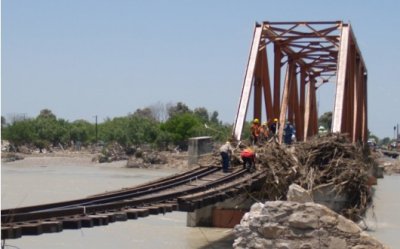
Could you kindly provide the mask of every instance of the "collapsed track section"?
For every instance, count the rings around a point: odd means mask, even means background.
[[[199,208],[219,202],[245,191],[253,191],[259,189],[266,176],[266,171],[257,171],[250,173],[245,170],[237,169],[228,174],[222,172],[220,167],[211,166],[207,167],[200,167],[184,173],[175,175],[133,187],[91,196],[86,198],[54,203],[33,206],[2,210],[1,216],[2,226],[2,239],[12,239],[27,235],[39,235],[45,233],[60,232],[64,229],[79,229],[83,227],[90,227],[104,225],[114,222],[140,218],[155,214],[177,211],[191,212]]]

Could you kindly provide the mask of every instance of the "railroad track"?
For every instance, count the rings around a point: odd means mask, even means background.
[[[19,208],[1,210],[2,234],[2,239],[14,239],[26,235],[39,235],[45,233],[60,232],[65,229],[79,229],[83,227],[90,227],[104,225],[114,222],[140,218],[150,215],[175,211],[191,212],[199,208],[219,202],[245,191],[250,191],[258,189],[266,175],[266,171],[257,171],[250,173],[242,169],[236,169],[228,174],[222,172],[220,167],[208,166],[210,167],[200,167],[184,173],[175,175],[133,187],[91,196],[86,198]]]

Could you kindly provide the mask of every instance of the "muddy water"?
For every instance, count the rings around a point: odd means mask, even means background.
[[[159,170],[126,169],[120,163],[104,165],[94,164],[84,160],[78,161],[71,159],[66,160],[59,158],[44,159],[40,158],[31,158],[11,163],[2,163],[1,170],[1,209],[60,201],[77,198],[136,185],[151,180],[177,173],[177,170]],[[90,228],[84,228],[80,230],[66,230],[60,233],[50,234],[45,234],[38,236],[25,236],[19,239],[7,240],[6,244],[13,248],[76,248],[160,248],[164,249],[173,248],[231,248],[233,237],[230,229],[206,228],[186,228],[186,213],[180,212],[174,212],[164,215],[150,216],[145,218],[131,221],[113,223],[112,225]]]
[[[368,211],[366,221],[370,230],[369,233],[391,248],[400,248],[400,197],[399,193],[400,187],[400,175],[394,175],[386,176],[385,174],[384,179],[378,179],[378,185],[374,187],[375,192],[374,199],[374,207]]]
[[[178,173],[177,170],[155,170],[129,169],[123,168],[123,163],[106,164],[102,165],[90,163],[90,160],[83,159],[43,158],[28,158],[24,160],[11,163],[2,163],[1,170],[1,205],[2,209],[78,198],[131,186],[169,175]],[[231,248],[233,237],[230,229],[202,228],[186,228],[186,213],[174,212],[166,215],[151,216],[138,220],[123,222],[117,222],[107,226],[76,230],[66,230],[60,233],[48,234],[37,236],[27,236],[14,240],[7,240],[6,245],[14,246],[9,248],[81,248],[160,248],[164,249],[175,248]],[[400,198],[398,192],[400,188],[400,175],[393,175],[380,179],[375,189],[374,208],[369,211],[366,221],[372,235],[392,248],[398,248],[400,244]]]

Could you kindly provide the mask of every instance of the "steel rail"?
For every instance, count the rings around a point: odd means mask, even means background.
[[[38,210],[17,212],[10,214],[2,214],[2,223],[21,222],[31,221],[41,219],[46,219],[63,216],[64,212],[68,215],[79,215],[87,213],[103,211],[110,209],[117,209],[132,206],[141,206],[172,199],[184,194],[193,193],[204,190],[229,181],[242,175],[247,171],[241,170],[236,172],[215,180],[210,183],[204,183],[195,187],[188,186],[185,188],[165,193],[161,191],[177,187],[189,182],[190,183],[192,179],[179,180],[175,182],[161,185],[157,187],[137,193],[118,195],[102,199],[95,203],[92,203],[82,198],[80,202],[70,206],[61,206],[57,208],[49,208],[45,206]],[[206,176],[210,172],[205,172],[198,175],[196,178],[200,178]]]
[[[60,206],[54,209],[54,204],[40,205],[27,208],[14,209],[15,213],[2,214],[2,239],[18,238],[24,235],[38,235],[44,233],[59,232],[65,229],[78,229],[82,227],[90,227],[100,225],[106,225],[112,222],[138,218],[154,214],[176,211],[192,211],[203,206],[212,204],[230,197],[236,193],[247,191],[252,188],[263,179],[266,173],[262,171],[251,173],[241,169],[228,174],[220,172],[221,167],[208,167],[204,169],[197,169],[187,173],[165,178],[159,181],[154,181],[150,183],[120,191],[116,191],[87,198],[71,206]]]
[[[153,181],[149,183],[126,189],[119,191],[115,191],[85,198],[78,199],[67,201],[46,204],[24,207],[1,210],[2,222],[6,222],[2,219],[7,215],[10,215],[18,213],[24,213],[33,212],[52,209],[57,208],[77,206],[82,206],[86,203],[94,202],[106,198],[111,198],[114,196],[118,196],[122,194],[132,194],[139,193],[143,191],[150,191],[164,184],[168,184],[172,182],[175,182],[180,179],[181,180],[191,181],[200,175],[207,175],[219,170],[220,168],[211,166],[211,167],[198,168],[187,172],[162,179],[158,181]]]

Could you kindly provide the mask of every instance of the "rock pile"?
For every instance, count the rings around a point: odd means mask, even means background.
[[[137,151],[134,156],[130,156],[127,162],[127,167],[130,168],[147,168],[151,165],[158,164],[165,164],[168,162],[167,157],[163,154],[159,153],[156,151],[147,151],[141,152],[143,151]]]
[[[240,249],[242,248],[285,249],[299,248],[304,249],[379,249],[388,248],[360,229],[358,225],[322,205],[310,202],[304,203],[285,201],[271,201],[264,204],[258,202],[252,206],[250,212],[246,213],[242,219],[240,224],[236,226],[234,230],[236,237],[233,248]]]
[[[21,155],[16,153],[5,152],[2,152],[1,156],[2,162],[11,162],[24,159],[25,158]]]

